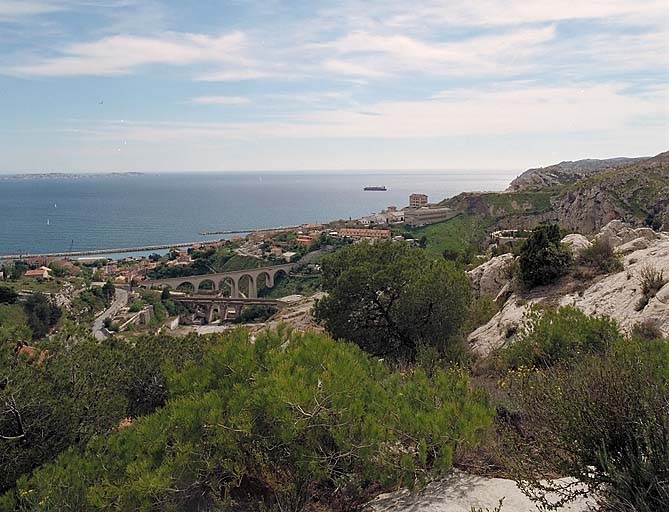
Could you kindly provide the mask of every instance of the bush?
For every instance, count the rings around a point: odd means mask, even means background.
[[[581,252],[579,256],[579,262],[597,269],[602,272],[608,273],[617,272],[623,270],[622,257],[615,253],[614,249],[608,238],[604,237],[599,237],[588,247]]]
[[[446,350],[450,339],[458,333],[466,320],[471,296],[469,281],[460,267],[442,259],[434,260],[423,251],[392,242],[362,243],[344,248],[324,258],[322,264],[323,273],[322,285],[328,296],[318,302],[315,308],[315,316],[334,337],[353,341],[369,353],[398,360],[413,360],[419,344],[431,344],[439,350]]]
[[[40,293],[37,293],[30,296],[24,305],[24,308],[28,324],[33,334],[33,339],[38,339],[43,337],[49,332],[52,327],[56,325],[62,314],[61,309],[57,306],[46,296]]]
[[[519,259],[519,269],[521,278],[524,284],[530,288],[551,283],[561,276],[565,274],[571,262],[571,251],[561,243],[561,234],[557,224],[537,227],[521,247]]]
[[[669,345],[665,342],[637,342],[626,340],[611,347],[605,356],[586,356],[569,368],[563,367],[541,372],[518,372],[509,380],[512,399],[521,411],[521,425],[501,424],[505,442],[506,463],[525,492],[547,506],[545,492],[557,492],[561,502],[567,502],[580,495],[598,497],[603,510],[615,512],[654,512],[669,509],[669,357]],[[556,474],[572,478],[583,484],[565,486],[564,481],[546,480]]]
[[[314,510],[326,504],[331,509],[353,510],[377,489],[412,484],[425,478],[428,472],[438,473],[450,469],[454,452],[459,446],[474,445],[491,421],[491,413],[481,395],[471,391],[467,377],[459,371],[437,371],[430,379],[422,370],[395,374],[353,345],[332,340],[320,334],[263,333],[252,343],[248,332],[240,330],[227,335],[209,348],[201,364],[189,364],[182,370],[172,372],[169,383],[170,401],[163,409],[135,421],[131,427],[91,443],[85,453],[68,452],[19,483],[18,494],[22,509],[75,510],[105,509],[134,510]]]
[[[597,317],[589,316],[576,308],[568,306],[555,310],[541,310],[534,307],[512,343],[497,354],[497,369],[540,368],[549,368],[559,363],[570,361],[589,353],[602,354],[614,343],[620,340],[622,336],[615,322],[607,317]]]
[[[653,266],[647,263],[639,272],[637,277],[640,284],[643,296],[642,297],[637,305],[637,311],[643,310],[648,303],[667,282],[662,271],[657,269]]]
[[[633,337],[645,340],[658,340],[663,338],[663,334],[658,324],[659,322],[655,319],[649,318],[641,322],[636,323],[633,327],[631,333],[632,337]]]
[[[14,304],[18,297],[18,293],[12,288],[5,286],[0,285],[0,304],[4,303],[7,304]]]

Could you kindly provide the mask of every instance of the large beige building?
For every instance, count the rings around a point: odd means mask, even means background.
[[[424,194],[413,193],[409,197],[409,206],[412,208],[418,208],[422,207],[427,206],[428,202],[428,196]]]
[[[412,227],[418,227],[448,220],[456,216],[459,212],[446,207],[436,207],[432,208],[426,207],[420,208],[406,209],[404,213],[405,223],[406,224]]]
[[[340,236],[349,237],[357,240],[364,239],[374,240],[377,239],[389,239],[391,234],[390,230],[386,229],[378,229],[356,228],[341,228],[337,231]]]

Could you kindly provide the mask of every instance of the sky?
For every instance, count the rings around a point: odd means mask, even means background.
[[[196,2],[143,0],[0,0],[0,173],[47,172],[417,169],[470,170],[519,170],[574,159],[653,155],[669,149],[669,2],[665,0],[446,0],[325,1],[321,0],[200,0]]]

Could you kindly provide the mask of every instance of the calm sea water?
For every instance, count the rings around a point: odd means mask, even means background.
[[[379,211],[389,205],[405,206],[411,192],[427,193],[434,202],[464,191],[502,190],[514,176],[513,172],[472,172],[453,173],[418,172],[345,174],[337,173],[218,173],[148,174],[137,176],[95,176],[76,179],[0,180],[0,254],[112,248],[193,241],[222,236],[202,237],[199,232],[269,227],[354,218]],[[386,185],[388,192],[364,192],[363,186]]]

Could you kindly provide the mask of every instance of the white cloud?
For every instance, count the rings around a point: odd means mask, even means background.
[[[360,106],[353,110],[317,110],[297,116],[284,116],[282,121],[235,122],[227,123],[127,123],[93,127],[89,135],[95,139],[118,140],[122,131],[122,138],[154,143],[176,140],[196,139],[237,140],[311,138],[328,139],[363,138],[398,139],[473,136],[505,136],[523,134],[535,135],[589,133],[595,134],[622,133],[641,118],[656,119],[661,127],[669,128],[669,106],[666,89],[654,89],[652,95],[632,96],[624,93],[627,84],[550,87],[521,82],[494,89],[457,89],[445,91],[432,99],[415,101],[379,102]]]
[[[53,1],[39,0],[2,0],[0,3],[0,20],[5,20],[10,21],[19,19],[25,17],[54,12],[62,10],[63,6],[60,6]]]
[[[657,24],[669,14],[666,0],[591,0],[587,1],[573,0],[553,0],[548,2],[521,0],[479,0],[475,1],[463,0],[458,1],[428,0],[417,6],[403,2],[391,3],[379,9],[386,14],[372,13],[381,18],[383,24],[394,27],[448,25],[465,26],[494,26],[552,22],[569,20],[592,19],[623,20],[627,22],[636,22],[643,21]]]
[[[195,77],[196,80],[201,81],[224,82],[230,82],[252,80],[271,77],[281,76],[280,74],[272,72],[253,69],[235,69],[231,70],[213,71],[201,74]]]
[[[200,34],[168,32],[159,37],[145,37],[125,35],[115,35],[92,42],[72,44],[63,50],[60,56],[13,68],[13,72],[20,75],[39,76],[112,75],[125,74],[138,67],[151,64],[187,65],[204,62],[244,62],[242,53],[245,43],[245,37],[240,31],[221,36],[209,36]]]
[[[241,105],[248,104],[251,102],[249,98],[238,96],[199,96],[191,99],[191,103],[199,105]]]
[[[542,45],[554,39],[556,34],[554,26],[509,31],[503,34],[481,36],[448,43],[422,41],[405,35],[381,35],[364,32],[353,32],[338,40],[315,47],[334,50],[341,57],[325,61],[323,67],[328,71],[341,74],[368,77],[378,77],[390,74],[416,70],[441,75],[483,74],[508,71],[511,64],[516,72],[526,68],[529,57],[537,53]]]

